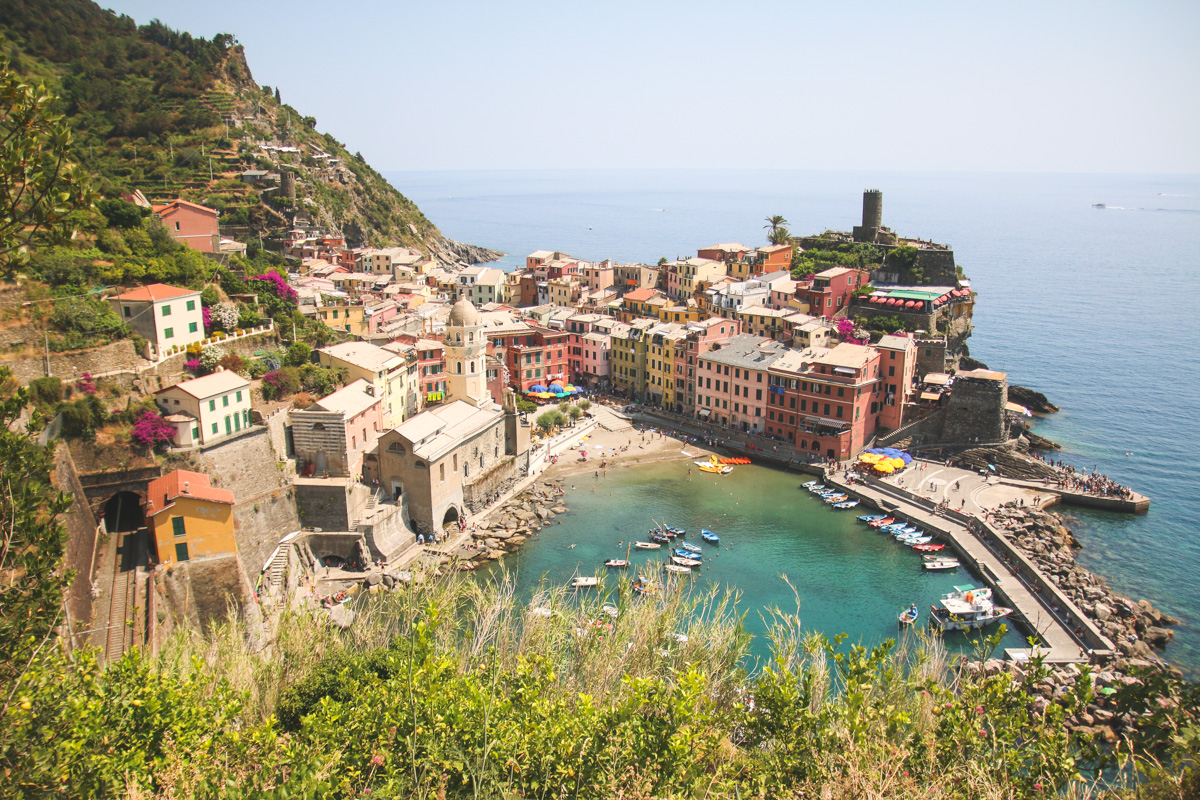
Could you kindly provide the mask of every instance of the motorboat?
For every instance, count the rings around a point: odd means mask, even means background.
[[[970,630],[979,628],[1004,618],[1013,613],[1013,609],[994,605],[991,590],[986,588],[981,589],[970,585],[954,587],[954,592],[943,595],[941,606],[931,606],[931,622],[942,630]]]
[[[698,553],[680,548],[675,548],[672,552],[673,555],[691,559],[700,557]]]
[[[664,526],[664,530],[674,536],[682,536],[686,534],[686,529],[681,528],[673,526]]]
[[[856,518],[860,521],[868,522],[868,523],[884,519],[886,515],[880,514],[876,514],[874,515],[862,515]]]
[[[592,576],[578,576],[573,579],[571,583],[571,588],[592,588],[598,586],[600,581],[599,578]]]
[[[817,484],[818,481],[812,480],[800,485],[804,489],[809,489]]]
[[[916,544],[913,549],[921,552],[934,553],[939,552],[945,548],[945,544],[937,543],[939,544]]]
[[[839,502],[834,505],[834,509],[845,510],[854,508],[859,505],[860,501],[858,500],[848,500],[850,501]]]
[[[680,574],[693,572],[691,566],[686,566],[674,564],[665,564],[663,568],[667,571]]]
[[[617,559],[609,559],[604,562],[604,566],[610,568],[626,568],[630,566],[630,561],[623,559]]]
[[[659,543],[654,543],[638,541],[634,544],[636,549],[652,550],[656,549],[660,549],[662,545]]]
[[[931,536],[920,536],[919,537],[902,540],[903,543],[909,546],[915,546],[921,544],[926,544],[933,540]]]
[[[670,559],[671,563],[676,565],[688,567],[697,567],[702,565],[701,559],[683,557],[676,555],[672,555]]]
[[[668,543],[672,541],[672,537],[668,535],[656,532],[649,534],[651,540],[655,542],[662,543]]]
[[[700,553],[704,550],[699,546],[694,544],[688,543],[681,543],[677,546],[683,550],[688,551],[694,553]]]
[[[715,533],[706,529],[702,529],[701,536],[704,541],[714,545],[720,541],[720,537]]]
[[[883,526],[891,524],[895,522],[894,518],[884,517],[867,523],[874,528],[882,528]]]
[[[958,569],[961,565],[957,559],[947,557],[935,560],[925,561],[923,565],[926,570],[933,571],[949,571]]]
[[[919,613],[916,605],[912,604],[910,607],[901,611],[898,617],[898,622],[901,626],[912,625],[917,620]]]

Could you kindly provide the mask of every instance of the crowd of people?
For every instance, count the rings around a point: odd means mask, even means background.
[[[1056,479],[1046,479],[1046,485],[1067,490],[1126,500],[1132,498],[1133,491],[1103,474],[1097,473],[1094,469],[1090,473],[1078,470],[1072,465],[1059,461],[1039,459],[1056,469],[1060,476]]]

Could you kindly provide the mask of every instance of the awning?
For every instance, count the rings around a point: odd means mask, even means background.
[[[841,374],[853,376],[856,371],[850,368],[842,367],[834,367],[833,372],[837,374]]]
[[[938,393],[926,392],[922,392],[920,396],[920,400],[935,401],[939,400],[941,395]]]
[[[711,410],[706,408],[702,409],[698,412],[698,416],[707,416],[711,414]]]

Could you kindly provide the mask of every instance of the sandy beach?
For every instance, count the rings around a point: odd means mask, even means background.
[[[586,442],[563,451],[555,464],[544,473],[543,479],[550,480],[633,466],[674,460],[707,458],[713,450],[697,442],[683,441],[678,434],[667,431],[645,429],[641,432],[635,428],[619,431],[608,431],[596,426],[589,434]],[[587,461],[580,461],[579,450],[587,451]]]

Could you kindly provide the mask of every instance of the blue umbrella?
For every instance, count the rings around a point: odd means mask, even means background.
[[[539,384],[537,384],[530,387],[529,391],[539,393],[548,391],[546,386]]]

